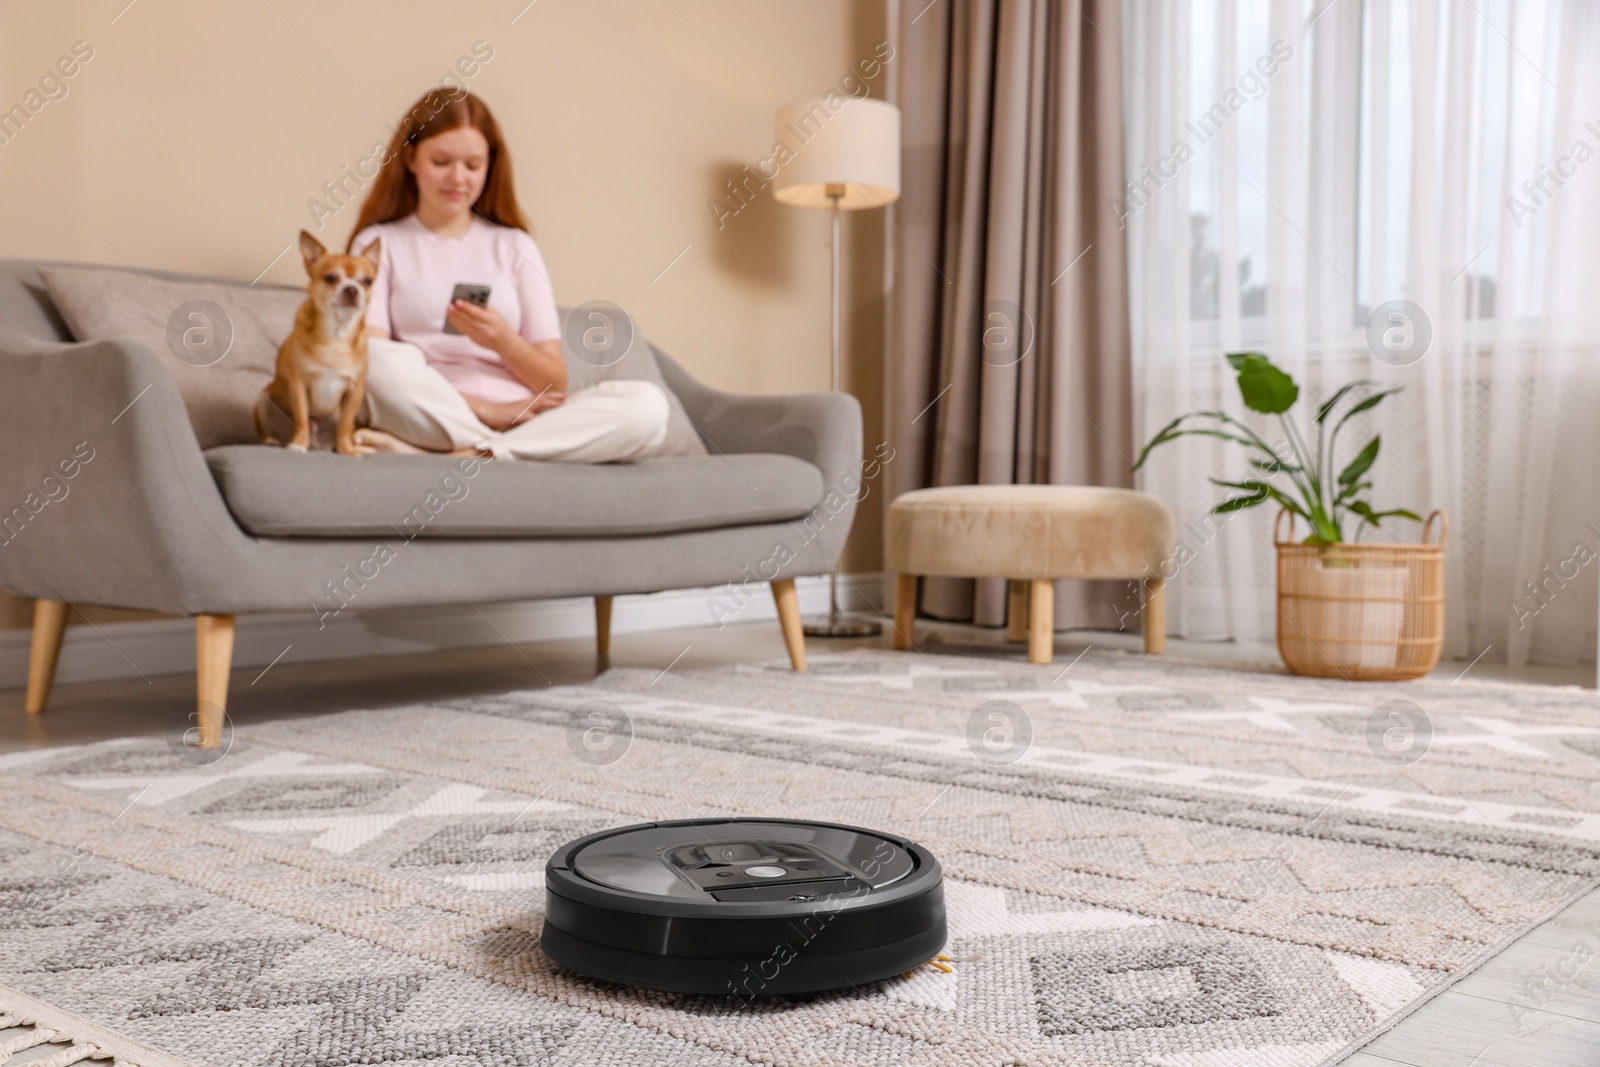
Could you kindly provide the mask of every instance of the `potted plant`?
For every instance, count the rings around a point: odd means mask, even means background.
[[[1281,507],[1273,535],[1278,557],[1278,645],[1288,667],[1296,673],[1359,679],[1395,679],[1421,676],[1437,665],[1443,637],[1443,546],[1447,524],[1441,511],[1429,516],[1419,544],[1361,544],[1361,533],[1395,517],[1423,523],[1421,516],[1405,508],[1375,509],[1368,500],[1369,474],[1380,452],[1380,434],[1340,462],[1339,435],[1354,416],[1372,410],[1401,387],[1382,388],[1366,378],[1345,384],[1317,409],[1312,421],[1314,436],[1290,412],[1300,396],[1297,383],[1262,353],[1228,353],[1246,408],[1279,419],[1285,443],[1276,449],[1245,422],[1223,411],[1196,411],[1172,420],[1144,446],[1133,469],[1141,468],[1154,448],[1185,435],[1232,441],[1250,450],[1254,476],[1240,482],[1211,478],[1215,485],[1238,491],[1212,510],[1223,515],[1272,501]],[[1309,526],[1309,534],[1297,543],[1292,538],[1297,520]],[[1438,542],[1428,541],[1437,521]]]

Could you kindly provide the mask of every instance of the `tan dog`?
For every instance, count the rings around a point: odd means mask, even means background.
[[[302,230],[299,245],[309,276],[306,300],[298,310],[293,330],[278,352],[275,379],[265,387],[255,409],[256,428],[262,444],[286,444],[289,450],[305,451],[317,441],[317,423],[334,420],[334,448],[342,455],[357,455],[370,450],[357,448],[354,423],[363,401],[368,364],[366,318],[371,288],[378,274],[380,243],[376,239],[357,255],[330,254],[316,238]]]

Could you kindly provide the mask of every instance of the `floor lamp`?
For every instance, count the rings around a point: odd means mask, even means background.
[[[898,199],[900,187],[900,112],[887,102],[835,94],[797,102],[779,109],[774,119],[776,143],[789,146],[790,158],[783,163],[774,190],[775,199],[787,205],[830,210],[831,216],[831,381],[834,392],[840,391],[841,307],[841,216],[844,211],[879,208]],[[838,564],[830,577],[830,607],[826,620],[807,623],[803,631],[810,636],[867,636],[882,632],[878,621],[841,615],[838,604]]]

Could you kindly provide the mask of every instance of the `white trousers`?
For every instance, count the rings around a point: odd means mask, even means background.
[[[654,383],[636,380],[611,380],[568,395],[564,403],[504,432],[484,426],[463,397],[414,344],[371,337],[368,342],[369,366],[361,421],[424,450],[442,452],[475,447],[501,458],[586,463],[634,460],[650,454],[666,438],[669,401]]]

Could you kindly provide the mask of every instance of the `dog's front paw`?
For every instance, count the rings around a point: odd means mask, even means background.
[[[304,453],[308,451],[308,445],[301,443],[292,443],[286,446],[289,451]]]

